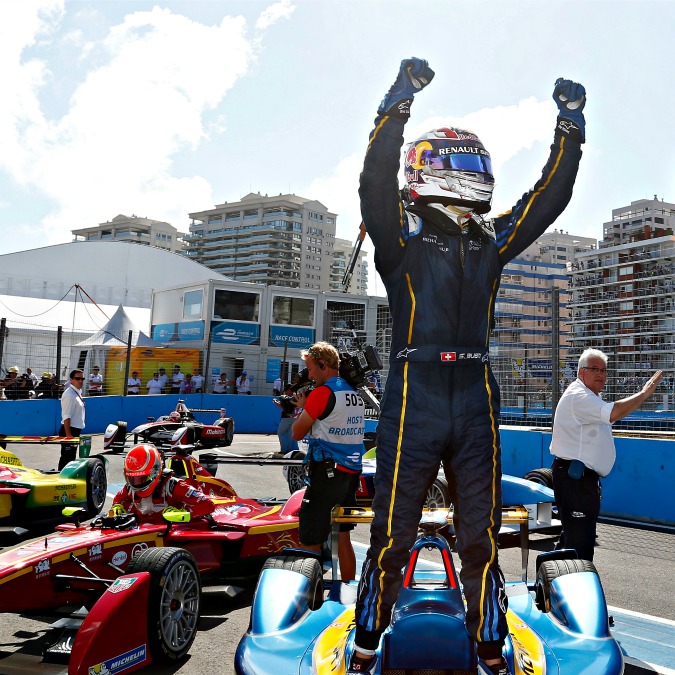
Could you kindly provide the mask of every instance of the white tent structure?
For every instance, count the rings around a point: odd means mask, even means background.
[[[89,337],[72,346],[71,351],[70,363],[75,367],[83,369],[87,375],[94,365],[100,366],[102,374],[105,370],[105,364],[107,353],[112,347],[120,347],[124,348],[128,347],[129,334],[131,330],[131,347],[150,347],[154,348],[166,346],[162,343],[155,341],[139,329],[120,304],[116,311],[105,326]]]

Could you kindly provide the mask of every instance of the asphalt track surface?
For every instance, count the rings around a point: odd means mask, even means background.
[[[639,623],[628,628],[644,634],[643,615],[647,615],[649,627],[655,626],[662,632],[654,633],[653,652],[642,653],[639,659],[628,658],[626,674],[659,672],[672,675],[675,671],[669,661],[675,641],[675,533],[654,531],[612,524],[600,524],[595,560],[611,610],[623,618],[623,609]],[[234,675],[234,655],[240,638],[248,626],[252,589],[246,589],[236,599],[230,599],[218,594],[204,596],[200,629],[187,659],[174,667],[151,667],[141,672],[152,674],[164,673]],[[0,675],[5,675],[1,658],[11,652],[39,655],[45,642],[45,635],[52,618],[32,618],[5,614],[0,616]],[[221,465],[217,474],[228,480],[241,496],[286,498],[288,491],[279,466]],[[16,453],[26,465],[44,469],[56,468],[60,446],[41,445],[10,445],[8,449]],[[237,435],[227,453],[248,454],[277,451],[279,442],[275,435]],[[507,579],[519,579],[521,575],[520,550],[507,549],[500,552],[501,564]],[[554,540],[551,536],[533,535],[528,575],[534,579],[534,560],[538,551],[551,550]],[[110,493],[122,484],[122,455],[108,455]],[[359,525],[352,535],[361,556],[368,542],[368,526]],[[102,449],[102,436],[93,436],[92,455]],[[33,672],[66,672],[51,669]],[[646,662],[660,665],[649,667]]]

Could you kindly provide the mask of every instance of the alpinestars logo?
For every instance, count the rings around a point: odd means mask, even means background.
[[[558,129],[567,134],[568,134],[573,130],[578,130],[581,128],[573,122],[569,120],[561,119],[558,123]]]
[[[407,359],[408,355],[413,352],[417,351],[416,347],[412,349],[408,348],[405,348],[397,353],[396,358],[402,358]]]

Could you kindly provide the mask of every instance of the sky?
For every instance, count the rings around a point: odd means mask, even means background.
[[[135,0],[2,0],[0,8],[0,255],[73,240],[72,229],[94,226],[125,213],[166,221],[187,233],[191,213],[256,192],[271,195],[288,192],[319,201],[337,215],[337,236],[354,241],[359,225],[358,178],[377,107],[398,73],[400,60],[414,56],[427,59],[437,76],[415,99],[406,132],[407,142],[432,128],[449,124],[475,130],[491,154],[496,181],[492,215],[508,210],[536,181],[547,158],[557,112],[551,96],[557,77],[571,78],[587,87],[586,144],[572,200],[553,227],[577,235],[599,238],[612,210],[653,195],[675,203],[675,88],[672,84],[674,0],[303,0],[203,0],[146,2]],[[371,293],[385,295],[380,281],[371,280]]]

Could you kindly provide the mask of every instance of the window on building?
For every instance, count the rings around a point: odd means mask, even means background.
[[[193,320],[202,318],[203,296],[203,289],[186,291],[183,296],[183,319]]]
[[[253,293],[221,289],[216,289],[215,293],[214,308],[214,319],[248,321],[255,322],[259,322],[259,309],[260,295],[257,293]]]
[[[272,323],[285,325],[314,326],[314,300],[305,298],[287,297],[282,297],[278,296],[273,298],[272,319]]]

